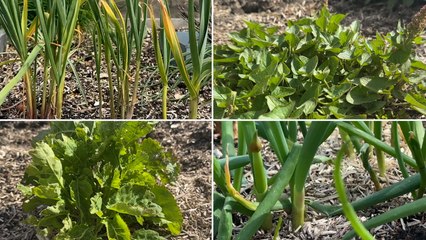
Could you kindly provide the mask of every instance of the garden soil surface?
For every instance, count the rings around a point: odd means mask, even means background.
[[[184,219],[182,233],[176,237],[166,237],[170,239],[191,239],[198,240],[210,239],[211,233],[211,162],[211,122],[161,122],[156,125],[155,130],[148,136],[157,140],[178,159],[181,167],[181,172],[176,183],[169,186],[182,211]],[[44,129],[48,128],[48,122],[0,122],[0,240],[37,240],[34,228],[22,222],[27,215],[22,210],[23,197],[16,187],[23,177],[26,168],[31,160],[28,152],[31,148],[31,139]]]
[[[273,231],[258,230],[253,240],[273,239],[273,232],[279,218],[283,217],[283,224],[279,234],[281,240],[290,240],[323,239],[332,240],[341,239],[343,235],[352,229],[350,224],[344,216],[327,217],[308,206],[303,227],[293,231],[291,227],[291,215],[283,211],[273,213]],[[333,179],[334,166],[330,161],[322,164],[315,164],[311,167],[305,187],[306,191],[305,199],[309,201],[318,201],[322,204],[333,205],[338,205],[339,202]],[[426,214],[418,214],[374,228],[371,232],[376,239],[391,240],[415,240],[426,239]],[[376,192],[369,175],[363,167],[360,158],[351,159],[347,158],[343,160],[341,170],[348,196],[350,202]],[[357,212],[359,218],[363,221],[394,208],[413,201],[411,195],[407,194],[402,196],[361,211]],[[333,160],[341,147],[340,136],[336,130],[319,149],[317,155],[329,157]],[[392,158],[386,158],[387,172],[387,178],[379,177],[382,188],[398,182],[403,179],[396,160]],[[264,146],[262,153],[267,171],[270,176],[275,175],[280,169],[280,164],[267,143],[263,141]],[[255,200],[252,192],[253,180],[250,167],[246,166],[244,175],[247,181],[241,190],[246,199]],[[249,219],[245,215],[234,213],[233,217],[234,225],[233,233],[235,237]],[[219,134],[215,134],[214,139],[215,145],[214,156],[223,158]],[[390,127],[388,123],[383,133],[384,140],[389,144],[390,138]],[[372,156],[370,163],[377,173],[376,158]],[[402,152],[409,155],[409,149],[405,144],[401,143]],[[289,192],[285,191],[284,195],[289,196]]]

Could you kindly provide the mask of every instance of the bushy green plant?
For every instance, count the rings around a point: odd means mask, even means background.
[[[360,34],[360,23],[355,21],[348,28],[339,24],[346,16],[342,14],[332,14],[324,7],[315,18],[308,17],[295,21],[288,21],[287,29],[281,34],[276,27],[265,27],[253,22],[246,22],[247,27],[239,32],[229,34],[231,43],[215,47],[214,97],[215,103],[215,118],[227,117],[238,118],[324,118],[405,117],[416,110],[422,114],[426,114],[425,89],[426,64],[417,59],[413,50],[415,44],[424,44],[425,40],[417,35],[423,30],[415,27],[405,28],[399,25],[397,31],[384,35],[377,33],[375,39],[370,40]]]
[[[41,133],[37,138],[30,153],[32,161],[25,172],[23,183],[20,188],[25,195],[24,210],[31,213],[26,222],[36,226],[38,235],[54,239],[162,239],[159,234],[167,230],[174,235],[180,234],[182,216],[174,198],[164,185],[175,180],[178,172],[177,164],[171,154],[164,151],[158,142],[145,136],[152,131],[152,124],[145,122],[52,122],[50,130]]]

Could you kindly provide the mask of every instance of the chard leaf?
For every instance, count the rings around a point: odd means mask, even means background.
[[[94,195],[96,196],[91,197],[90,200],[91,204],[90,205],[90,212],[91,214],[95,214],[99,217],[101,217],[103,216],[102,207],[103,200],[102,199],[102,194],[103,193],[99,192]]]
[[[43,185],[37,186],[32,188],[32,193],[36,196],[40,198],[45,199],[60,200],[61,196],[61,190],[59,185],[57,184],[49,184],[47,185]]]
[[[126,223],[121,217],[119,214],[115,214],[113,218],[112,219],[108,219],[105,224],[107,232],[108,239],[123,240],[131,240],[131,234],[129,229]]]
[[[51,147],[47,143],[41,142],[37,143],[35,148],[29,152],[32,157],[33,161],[31,164],[32,168],[37,171],[31,173],[34,177],[38,178],[41,183],[45,184],[54,183],[59,183],[62,189],[64,185],[62,166],[61,162],[55,155]]]
[[[84,225],[76,225],[72,227],[68,230],[57,235],[55,239],[68,240],[95,240],[97,239],[94,233],[94,227],[90,227],[86,225],[82,224]]]
[[[140,229],[140,230],[134,232],[132,236],[132,239],[135,240],[166,240],[166,239],[160,236],[158,232],[151,230]]]
[[[167,188],[160,186],[155,186],[150,189],[155,196],[155,203],[161,207],[164,214],[164,220],[168,221],[167,226],[172,235],[178,235],[180,234],[183,221],[183,218],[175,199],[174,199],[173,195],[169,192]]]
[[[155,196],[151,191],[144,188],[140,186],[134,186],[126,185],[121,188],[110,198],[106,208],[120,213],[136,216],[151,217],[164,217],[161,207],[158,203],[154,202]]]

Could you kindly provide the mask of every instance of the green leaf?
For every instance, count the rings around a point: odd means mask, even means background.
[[[416,95],[412,94],[407,94],[405,98],[405,102],[406,101],[411,104],[412,108],[424,115],[426,115],[426,100],[425,96]]]
[[[295,103],[296,102],[292,101],[286,104],[277,105],[271,112],[266,113],[259,116],[259,119],[283,119],[288,118],[290,117],[295,105]]]
[[[370,92],[365,88],[363,87],[356,87],[347,93],[346,97],[346,101],[351,104],[355,105],[359,105],[376,101],[381,97],[380,95]]]
[[[271,95],[276,98],[285,98],[285,97],[293,95],[295,93],[296,89],[290,87],[286,87],[278,86],[272,91]]]
[[[149,190],[140,186],[134,186],[126,185],[121,188],[110,198],[106,207],[107,209],[121,213],[135,216],[152,217],[164,217],[161,207],[154,201],[155,195]]]
[[[0,106],[3,104],[6,98],[12,89],[20,82],[23,77],[28,71],[30,69],[31,65],[36,58],[38,54],[42,49],[42,45],[36,45],[32,51],[28,56],[28,57],[23,64],[20,69],[16,76],[14,77],[1,89],[0,94]]]
[[[347,49],[337,55],[338,58],[345,60],[350,60],[352,59],[353,51],[354,50]]]
[[[402,64],[406,62],[409,58],[411,54],[412,49],[411,44],[405,44],[395,49],[394,50],[390,56],[389,60],[394,63]]]
[[[269,64],[267,68],[262,71],[258,72],[255,72],[248,77],[256,83],[256,84],[253,88],[245,97],[250,97],[256,95],[262,94],[266,91],[270,78],[275,74],[277,67],[277,62],[273,61]]]
[[[168,221],[167,226],[172,235],[179,235],[181,231],[183,220],[182,214],[178,206],[176,201],[173,196],[168,190],[167,188],[160,186],[155,186],[149,190],[155,195],[155,203],[159,205],[162,209],[164,215],[164,219]]]
[[[140,229],[140,230],[135,231],[132,236],[132,239],[135,240],[166,240],[166,239],[160,236],[158,232],[151,230]]]
[[[310,58],[307,63],[303,66],[301,66],[303,67],[299,70],[308,74],[311,74],[317,66],[318,62],[318,58],[319,57],[315,56],[311,58]]]
[[[52,183],[54,184],[43,185],[37,186],[32,188],[32,193],[36,196],[40,198],[45,199],[60,200],[61,196],[61,189],[59,185],[60,184]]]
[[[60,186],[63,187],[64,183],[62,176],[63,174],[62,169],[62,165],[59,159],[57,158],[49,145],[43,142],[37,143],[35,149],[31,150],[30,153],[34,161],[30,164],[38,171],[35,176],[39,178],[43,183],[59,183]]]
[[[354,82],[363,86],[376,93],[381,93],[385,90],[392,86],[397,82],[393,80],[389,80],[388,78],[372,76],[373,77],[367,77],[357,78],[353,80]]]
[[[108,239],[123,240],[131,240],[131,234],[129,229],[127,225],[124,221],[119,214],[115,214],[112,219],[108,219],[105,223],[107,232]]]
[[[91,204],[90,205],[90,212],[91,214],[95,214],[99,217],[101,217],[103,216],[102,207],[102,202],[103,204],[102,198],[102,194],[103,193],[99,192],[94,195],[96,196],[91,197],[90,200]]]
[[[72,228],[66,231],[67,232],[59,233],[56,237],[56,239],[67,240],[96,240],[97,238],[94,233],[94,227],[92,226],[90,227],[86,225],[76,225],[71,227]]]

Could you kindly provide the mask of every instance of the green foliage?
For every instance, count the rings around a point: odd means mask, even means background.
[[[36,226],[39,234],[46,237],[57,239],[96,239],[108,237],[108,239],[163,239],[157,232],[166,229],[173,235],[179,235],[183,219],[174,197],[164,185],[175,180],[178,173],[178,167],[172,155],[164,151],[158,142],[145,136],[152,131],[152,124],[143,122],[52,122],[50,130],[42,133],[36,138],[31,151],[32,161],[26,170],[23,183],[20,187],[26,198],[22,209],[33,213],[26,221]]]
[[[360,34],[360,22],[354,22],[349,26],[345,27],[339,24],[346,16],[342,14],[331,14],[325,7],[316,18],[305,18],[295,21],[289,21],[287,29],[281,35],[276,27],[265,27],[253,22],[246,22],[247,27],[239,32],[230,34],[231,43],[215,47],[215,82],[214,86],[215,118],[227,117],[238,118],[325,118],[404,117],[405,111],[416,110],[422,114],[426,111],[424,99],[426,87],[425,77],[426,64],[416,59],[413,49],[413,44],[425,44],[421,37],[409,38],[406,29],[399,25],[397,31],[383,35],[378,32],[373,40],[369,40]]]

